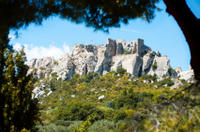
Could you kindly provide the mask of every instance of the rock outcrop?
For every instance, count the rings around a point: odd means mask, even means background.
[[[139,76],[141,75],[142,71],[143,60],[142,59],[138,54],[131,54],[127,55],[119,55],[113,56],[112,61],[113,66],[111,66],[111,70],[116,71],[116,70],[121,64],[122,68],[126,69],[127,72],[133,75],[138,77]]]
[[[184,71],[178,74],[180,78],[181,79],[182,79],[188,82],[192,82],[190,83],[194,82],[194,73],[192,69],[188,70],[190,71]]]
[[[120,65],[129,73],[134,76],[140,76],[144,74],[148,74],[152,75],[156,74],[160,79],[164,76],[170,76],[169,72],[170,66],[169,59],[165,56],[161,56],[160,51],[154,52],[149,47],[144,44],[144,40],[138,39],[134,41],[128,42],[122,40],[118,40],[108,39],[107,44],[99,45],[89,45],[79,44],[73,46],[71,55],[67,54],[57,61],[50,57],[39,59],[35,59],[31,60],[28,64],[30,68],[28,74],[33,73],[35,78],[43,78],[50,77],[57,74],[57,79],[65,80],[70,79],[73,75],[75,73],[82,75],[92,72],[96,72],[101,75],[105,74],[113,69],[115,71]],[[183,74],[179,73],[182,78]]]
[[[57,61],[53,62],[55,63],[55,65],[52,70],[52,73],[56,73],[59,79],[60,77],[62,80],[66,80],[72,78],[72,77],[75,72],[75,67],[76,67],[71,58],[67,53],[66,55],[61,58]]]
[[[149,74],[154,75],[155,73],[158,77],[162,77],[163,75],[165,76],[169,76],[169,67],[170,69],[169,58],[168,60],[167,56],[162,56],[158,57],[160,56],[155,56],[153,61],[152,66],[149,72]]]

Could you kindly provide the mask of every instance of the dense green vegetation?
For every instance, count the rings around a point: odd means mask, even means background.
[[[25,63],[26,59],[25,55],[24,50],[19,51],[15,51],[11,48],[4,50],[4,52],[5,64],[3,68],[3,72],[2,76],[0,76],[0,126],[0,132],[17,132],[34,131],[35,121],[38,120],[39,115],[38,114],[39,110],[38,103],[38,99],[32,97],[33,86],[33,82],[32,75],[27,75],[28,68],[29,68]]]
[[[145,75],[139,78],[133,77],[120,68],[115,72],[110,72],[104,76],[100,76],[95,73],[90,73],[84,76],[80,76],[76,73],[71,80],[64,81],[56,80],[56,78],[46,81],[54,85],[47,85],[47,87],[51,86],[55,90],[51,95],[42,97],[40,99],[40,105],[41,119],[45,125],[38,125],[39,132],[53,131],[60,132],[120,132],[126,131],[128,132],[137,131],[161,131],[167,132],[182,131],[180,132],[196,131],[200,131],[200,121],[199,90],[196,89],[191,85],[182,80],[183,84],[180,88],[170,90],[170,88],[174,83],[171,78],[166,78],[158,82],[156,76]]]

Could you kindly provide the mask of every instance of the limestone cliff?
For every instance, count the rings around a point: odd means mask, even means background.
[[[165,56],[161,56],[160,52],[155,52],[149,47],[144,44],[144,40],[140,39],[133,41],[129,42],[118,40],[108,39],[107,43],[102,45],[90,45],[78,44],[73,46],[71,55],[67,54],[58,60],[54,60],[54,59],[50,57],[39,59],[35,59],[31,60],[28,64],[30,68],[28,74],[33,73],[35,78],[44,78],[52,76],[55,73],[57,73],[58,78],[63,80],[70,79],[75,72],[81,75],[84,75],[90,72],[96,72],[101,75],[113,70],[116,71],[117,67],[121,66],[134,76],[140,76],[144,74],[149,74],[153,75],[156,74],[160,79],[164,76],[171,76],[169,68],[171,70],[169,59]],[[175,76],[179,75],[177,73]]]

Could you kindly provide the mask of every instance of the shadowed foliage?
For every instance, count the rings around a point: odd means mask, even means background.
[[[77,23],[85,22],[87,26],[91,26],[97,29],[107,30],[107,27],[116,26],[120,26],[120,22],[127,23],[129,19],[139,18],[139,17],[149,21],[153,18],[154,14],[154,9],[156,8],[155,3],[159,0],[100,0],[96,1],[92,0],[72,0],[74,1],[68,0],[0,0],[0,16],[3,21],[1,21],[1,28],[7,28],[12,29],[10,28],[16,29],[22,26],[25,26],[32,22],[41,23],[43,19],[47,18],[49,16],[54,15],[58,15],[63,18],[70,20]]]
[[[32,130],[32,129],[35,124],[35,120],[39,119],[38,118],[38,110],[37,99],[33,99],[32,96],[33,85],[32,75],[26,75],[28,68],[28,66],[24,64],[25,60],[26,60],[25,55],[23,50],[20,52],[15,52],[10,49],[11,50],[5,50],[4,54],[5,59],[6,59],[4,68],[3,73],[3,78],[1,78],[2,82],[1,84],[0,99],[0,111],[1,109],[0,118],[1,118],[0,123],[0,130],[1,132],[12,131],[10,132],[20,131],[24,129],[28,130]]]

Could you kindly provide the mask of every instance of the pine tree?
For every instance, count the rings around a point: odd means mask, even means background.
[[[35,122],[38,118],[38,110],[37,99],[32,98],[32,92],[33,88],[32,79],[32,75],[27,75],[28,66],[24,64],[26,60],[25,54],[23,49],[19,52],[13,51],[12,49],[6,48],[5,48],[4,52],[4,56],[5,64],[3,68],[3,72],[1,80],[2,84],[1,83],[0,95],[1,105],[0,116],[1,117],[0,131],[11,131],[16,132],[20,131],[24,129],[28,130],[32,130],[33,126],[34,128]]]

